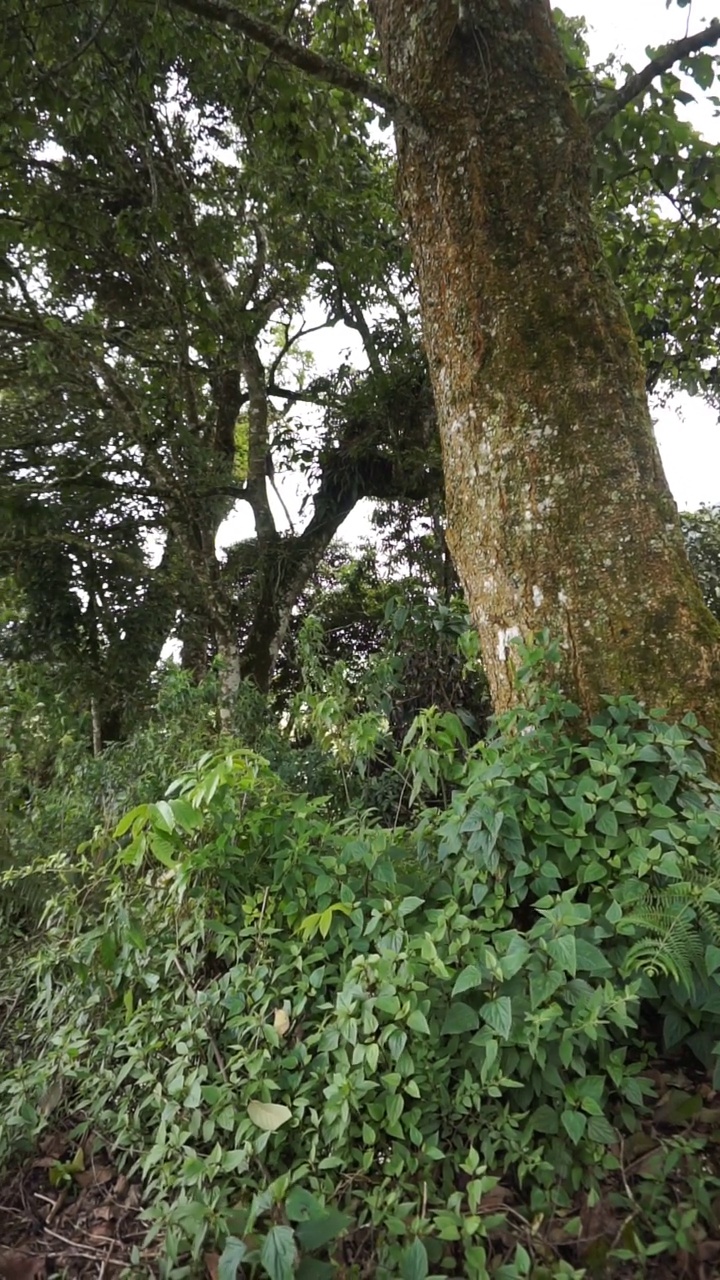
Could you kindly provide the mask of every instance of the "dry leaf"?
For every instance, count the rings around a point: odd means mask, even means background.
[[[248,1106],[248,1115],[252,1122],[263,1131],[274,1132],[291,1118],[292,1114],[289,1108],[284,1105],[257,1101],[252,1101]]]
[[[204,1255],[204,1263],[208,1280],[218,1280],[220,1255],[214,1252],[209,1252]]]
[[[38,1110],[42,1115],[47,1116],[54,1110],[62,1099],[63,1095],[63,1082],[61,1077],[59,1077],[50,1084],[41,1097],[38,1103]]]
[[[290,1018],[284,1008],[276,1008],[274,1012],[273,1021],[274,1029],[281,1038],[286,1035],[290,1026]]]
[[[80,1187],[86,1187],[96,1185],[101,1185],[113,1179],[115,1175],[115,1170],[108,1166],[96,1166],[83,1172],[76,1174],[75,1181]]]
[[[47,1275],[47,1271],[45,1259],[39,1256],[26,1254],[15,1250],[5,1250],[0,1247],[0,1280],[44,1280]]]

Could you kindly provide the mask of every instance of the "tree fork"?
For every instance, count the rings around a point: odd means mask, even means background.
[[[692,709],[717,738],[720,734],[720,628],[705,607],[684,550],[678,515],[660,463],[646,397],[645,373],[624,307],[604,262],[592,212],[590,177],[591,138],[572,102],[548,0],[476,0],[462,16],[449,0],[373,0],[372,6],[391,91],[407,103],[421,130],[396,123],[400,195],[417,271],[426,348],[435,395],[444,461],[450,545],[478,632],[497,710],[514,702],[512,639],[546,630],[562,644],[564,687],[591,714],[604,694],[631,692],[677,716]]]

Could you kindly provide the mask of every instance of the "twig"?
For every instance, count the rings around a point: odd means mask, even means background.
[[[88,1246],[79,1247],[75,1241],[50,1228],[45,1225],[44,1233],[66,1245],[70,1246],[73,1255],[95,1261],[103,1259],[103,1254],[100,1250],[92,1249]]]

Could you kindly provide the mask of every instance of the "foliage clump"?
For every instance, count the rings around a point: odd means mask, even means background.
[[[678,1248],[677,1233],[667,1232],[667,1180],[698,1164],[695,1149],[657,1138],[661,1175],[628,1189],[623,1152],[646,1139],[657,1080],[656,1053],[691,1054],[718,1077],[715,1052],[720,1035],[720,792],[705,771],[705,740],[690,718],[673,726],[627,697],[611,702],[583,729],[577,711],[546,678],[547,648],[524,657],[525,706],[497,719],[487,740],[469,746],[463,723],[449,711],[422,713],[392,763],[406,790],[402,823],[351,803],[341,817],[328,798],[291,788],[256,750],[230,743],[179,773],[161,797],[139,805],[51,868],[57,888],[46,906],[41,936],[15,942],[23,961],[7,969],[3,989],[11,1010],[2,1043],[0,1153],[5,1160],[31,1148],[54,1107],[73,1117],[78,1136],[90,1130],[109,1136],[120,1160],[142,1180],[151,1230],[165,1232],[165,1275],[186,1275],[211,1242],[223,1248],[222,1276],[461,1275],[499,1278],[598,1275],[615,1259],[643,1267],[654,1253]],[[696,1196],[690,1248],[699,1246],[710,1224],[710,1172]],[[602,1202],[616,1205],[606,1230],[591,1245],[583,1240],[583,1215]],[[40,854],[28,876],[47,866]]]

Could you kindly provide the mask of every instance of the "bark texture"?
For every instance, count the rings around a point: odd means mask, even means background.
[[[572,104],[548,0],[472,0],[460,10],[448,0],[374,0],[373,10],[390,88],[408,104],[420,126],[398,127],[399,187],[416,263],[426,344],[443,450],[450,545],[479,634],[497,710],[514,701],[511,639],[547,629],[562,645],[566,689],[590,713],[604,693],[632,692],[677,714],[693,709],[716,736],[720,730],[720,628],[704,606],[684,550],[676,509],[663,474],[646,402],[645,373],[619,294],[605,266],[592,214],[589,172],[592,140]]]

